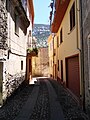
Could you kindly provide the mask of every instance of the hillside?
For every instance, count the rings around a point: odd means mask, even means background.
[[[50,33],[50,26],[49,25],[41,24],[34,24],[33,31],[33,37],[34,35],[37,40],[37,47],[46,47],[47,45],[47,38],[49,37]]]

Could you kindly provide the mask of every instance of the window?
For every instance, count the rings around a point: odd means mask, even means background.
[[[8,10],[9,3],[8,0],[6,0],[6,10]]]
[[[58,72],[59,70],[59,59],[58,61]]]
[[[71,8],[70,13],[70,32],[72,30],[75,25],[75,2],[74,2]]]
[[[63,82],[63,60],[61,60],[61,79]]]
[[[59,47],[59,37],[57,35],[57,47]]]
[[[31,30],[29,30],[29,35],[31,38]]]
[[[19,35],[19,16],[15,14],[15,34]]]
[[[21,70],[23,70],[23,61],[21,61]]]
[[[60,34],[60,43],[64,42],[63,41],[62,30],[62,29],[61,27]]]

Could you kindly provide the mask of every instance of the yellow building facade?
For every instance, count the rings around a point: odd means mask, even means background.
[[[50,77],[53,77],[53,36],[51,34],[48,39],[48,45],[49,57],[49,73]]]
[[[50,74],[52,70],[53,71],[53,75],[52,73],[53,78],[58,80],[66,85],[71,91],[73,93],[78,97],[80,98],[81,92],[81,75],[80,58],[80,54],[81,56],[80,49],[80,31],[79,8],[79,1],[77,0],[66,0],[61,3],[57,5],[57,2],[60,0],[57,0],[56,3],[56,14],[55,14],[53,22],[51,27],[52,29],[52,33],[54,33],[53,38],[49,39],[51,40],[48,40],[49,48],[49,64],[52,58],[53,60],[53,64],[52,69],[50,66]],[[53,56],[51,55],[50,48],[50,43],[54,43],[52,48]],[[58,13],[58,11],[60,10],[61,13]],[[60,17],[60,15],[62,16],[64,17]],[[61,21],[60,23],[57,21]],[[58,26],[57,24],[59,24],[59,28]],[[57,15],[57,13],[58,14],[58,18]],[[65,3],[65,8],[64,6]]]

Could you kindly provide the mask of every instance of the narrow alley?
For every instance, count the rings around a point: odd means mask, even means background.
[[[40,0],[0,0],[0,120],[90,120],[90,0],[44,0],[46,1]]]
[[[0,108],[0,120],[89,120],[88,116],[84,113],[78,103],[74,98],[72,95],[63,85],[59,84],[58,83],[58,82],[49,78],[38,78],[35,84],[27,84],[23,82],[19,88],[8,98],[3,106],[3,107]]]

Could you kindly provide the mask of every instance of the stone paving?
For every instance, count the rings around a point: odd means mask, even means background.
[[[42,81],[40,81],[40,87],[38,96],[33,112],[31,116],[30,115],[30,120],[50,120],[50,110],[49,99],[48,90],[46,84]]]
[[[26,102],[28,99],[28,98],[32,91],[34,87],[32,84],[31,86],[24,84],[26,83],[22,83],[20,87],[10,96],[4,104],[2,108],[0,108],[0,120],[14,120],[17,115],[18,117],[18,115]]]
[[[81,108],[78,104],[73,98],[71,94],[61,85],[59,84],[55,81],[50,79],[44,78],[43,79],[39,79],[37,83],[34,84],[36,85],[27,85],[23,83],[9,99],[8,97],[8,99],[2,108],[0,108],[0,120],[65,120],[89,120],[88,116],[83,112]],[[25,117],[22,117],[23,116]]]
[[[50,107],[50,114],[51,112],[50,116],[50,120],[64,120],[64,115],[60,104],[58,100],[58,97],[54,89],[51,84],[48,80],[45,80],[46,84],[47,84],[49,97]]]
[[[49,79],[56,92],[58,97],[58,101],[59,101],[63,110],[65,120],[89,120],[88,116],[85,114],[81,108],[81,107],[78,102],[77,102],[69,91],[66,91],[68,90],[56,81],[54,79],[53,81]]]

